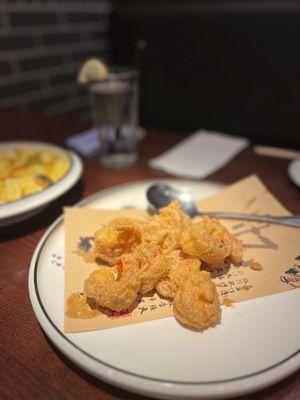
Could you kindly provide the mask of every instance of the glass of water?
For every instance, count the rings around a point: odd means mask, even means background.
[[[139,74],[137,70],[124,68],[115,68],[110,70],[108,77],[89,83],[89,93],[91,101],[94,122],[99,132],[101,145],[101,161],[105,166],[113,168],[122,168],[133,164],[137,159],[137,145],[139,130],[138,122],[139,118],[138,111],[139,83]]]

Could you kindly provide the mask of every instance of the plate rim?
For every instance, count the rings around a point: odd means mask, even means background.
[[[300,188],[300,177],[298,180],[296,177],[295,170],[295,166],[299,165],[299,171],[300,169],[300,157],[296,157],[290,162],[287,169],[288,173],[288,175],[290,179],[294,184],[296,186],[299,188]]]
[[[70,165],[66,173],[57,181],[48,187],[41,191],[11,202],[5,203],[0,205],[0,222],[2,222],[21,215],[43,206],[58,198],[72,187],[80,178],[83,172],[83,164],[81,158],[73,151],[62,147],[53,143],[34,141],[15,141],[7,141],[0,143],[0,153],[2,149],[13,147],[33,147],[43,149],[51,149],[65,155],[68,158]]]
[[[220,380],[210,381],[178,381],[154,378],[147,376],[137,374],[109,364],[100,360],[79,347],[68,338],[52,320],[45,309],[39,294],[37,280],[39,262],[39,258],[48,239],[63,221],[63,213],[49,227],[40,240],[36,248],[31,261],[29,273],[29,291],[31,303],[36,316],[39,322],[47,335],[64,354],[83,369],[95,376],[109,382],[116,386],[116,381],[118,386],[132,391],[136,391],[132,385],[127,386],[118,379],[109,378],[92,371],[86,366],[80,364],[74,355],[70,355],[63,347],[64,343],[71,347],[71,349],[88,358],[88,360],[96,363],[102,367],[129,378],[137,379],[144,382],[157,385],[162,389],[166,385],[173,388],[191,387],[195,388],[211,387],[214,385],[230,385],[237,382],[247,382],[253,378],[258,378],[271,371],[275,371],[275,377],[272,375],[267,383],[261,382],[255,386],[255,390],[270,386],[271,384],[283,379],[299,369],[299,365],[292,365],[276,377],[277,367],[282,367],[290,361],[300,354],[300,348],[280,361],[270,366],[255,372],[237,377]],[[145,179],[113,186],[99,191],[83,199],[73,206],[82,207],[108,194],[119,191],[121,189],[132,186],[138,186],[142,184],[150,184],[159,181],[190,184],[202,184],[199,182],[185,179],[160,178],[156,179]],[[229,396],[245,394],[253,391],[246,387],[246,384],[244,388],[231,387],[231,391],[224,393],[219,397],[216,392],[211,393],[205,392],[206,398],[224,398]],[[54,340],[52,336],[49,336],[45,327],[48,323],[58,336],[58,340]],[[152,390],[143,392],[149,395],[155,395],[155,390]],[[210,182],[217,185],[222,183],[214,182]],[[202,398],[200,393],[197,398]],[[211,181],[203,181],[207,184]],[[157,394],[163,394],[159,390]],[[187,393],[187,398],[190,398]],[[168,399],[171,396],[167,395]],[[59,343],[60,340],[64,342]]]

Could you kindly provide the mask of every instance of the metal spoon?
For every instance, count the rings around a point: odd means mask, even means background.
[[[284,216],[258,215],[226,211],[218,211],[202,212],[198,210],[195,202],[189,193],[174,189],[173,187],[163,183],[159,183],[151,186],[147,189],[146,195],[149,202],[156,210],[166,206],[173,201],[177,200],[181,203],[182,210],[192,217],[199,215],[206,215],[216,217],[247,220],[268,222],[296,227],[300,227],[300,215]]]

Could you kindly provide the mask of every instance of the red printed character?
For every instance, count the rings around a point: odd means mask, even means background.
[[[124,310],[118,312],[116,311],[112,311],[112,313],[110,317],[111,318],[113,319],[118,318],[122,318],[126,317],[131,316],[131,314],[129,310],[128,309],[124,309]]]

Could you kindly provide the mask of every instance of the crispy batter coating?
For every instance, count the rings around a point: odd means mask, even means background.
[[[173,202],[168,206],[160,210],[158,214],[154,216],[150,219],[148,224],[146,224],[143,230],[143,241],[149,243],[153,243],[161,246],[161,248],[167,251],[178,249],[182,231],[188,227],[191,223],[190,217],[182,211],[178,202]]]
[[[183,258],[180,251],[176,250],[167,254],[166,258],[167,258],[169,268],[168,269],[168,276],[164,278],[156,284],[156,289],[159,295],[163,297],[174,298],[177,289],[185,280],[190,273],[199,272],[201,262],[197,259],[187,258]]]
[[[160,252],[159,248],[156,248],[148,259],[145,263],[141,264],[140,271],[141,285],[139,291],[143,295],[149,292],[154,288],[161,278],[167,275],[168,269],[168,265],[166,257],[163,253]]]
[[[175,283],[171,281],[169,277],[165,277],[167,278],[163,278],[156,284],[155,288],[157,292],[161,297],[173,299],[175,295],[177,288],[176,284]]]
[[[141,231],[142,224],[138,221],[127,218],[116,218],[108,223],[108,225],[100,229],[95,232],[95,250],[96,258],[106,262],[111,265],[115,264],[115,259],[126,253],[133,251],[136,246],[141,242],[142,234],[142,229]]]
[[[141,280],[139,274],[139,266],[131,257],[123,256],[117,260],[119,272],[119,276],[116,280],[113,273],[104,267],[94,272],[88,277],[84,283],[84,289],[88,297],[92,298],[99,306],[108,308],[115,311],[120,311],[129,308],[135,300],[141,283]]]
[[[86,290],[86,285],[88,285],[88,292],[92,292],[96,291],[97,287],[97,285],[100,281],[104,284],[109,284],[115,281],[115,277],[114,273],[108,268],[106,267],[100,267],[100,269],[98,269],[92,273],[91,273],[89,277],[85,282],[84,287],[85,292]],[[95,297],[93,296],[87,295],[89,296],[87,297]]]
[[[227,261],[237,264],[241,262],[243,249],[241,243],[222,226],[219,222],[214,219],[204,216],[201,221],[191,225],[183,232],[180,243],[182,250],[190,256],[198,258],[211,265],[217,264]]]
[[[203,330],[219,321],[221,316],[221,309],[215,285],[212,281],[208,272],[200,271],[189,275],[176,292],[173,305],[174,314],[177,319],[185,325],[199,330]]]
[[[193,273],[198,272],[200,269],[200,261],[197,259],[188,259],[180,258],[178,261],[170,266],[169,275],[170,280],[175,283],[177,287],[181,286],[188,276]]]
[[[153,254],[161,250],[160,246],[158,246],[154,243],[151,243],[143,242],[138,246],[137,246],[133,252],[132,251],[131,256],[135,258],[136,260],[140,265],[141,266],[147,262],[152,256],[153,258]]]

